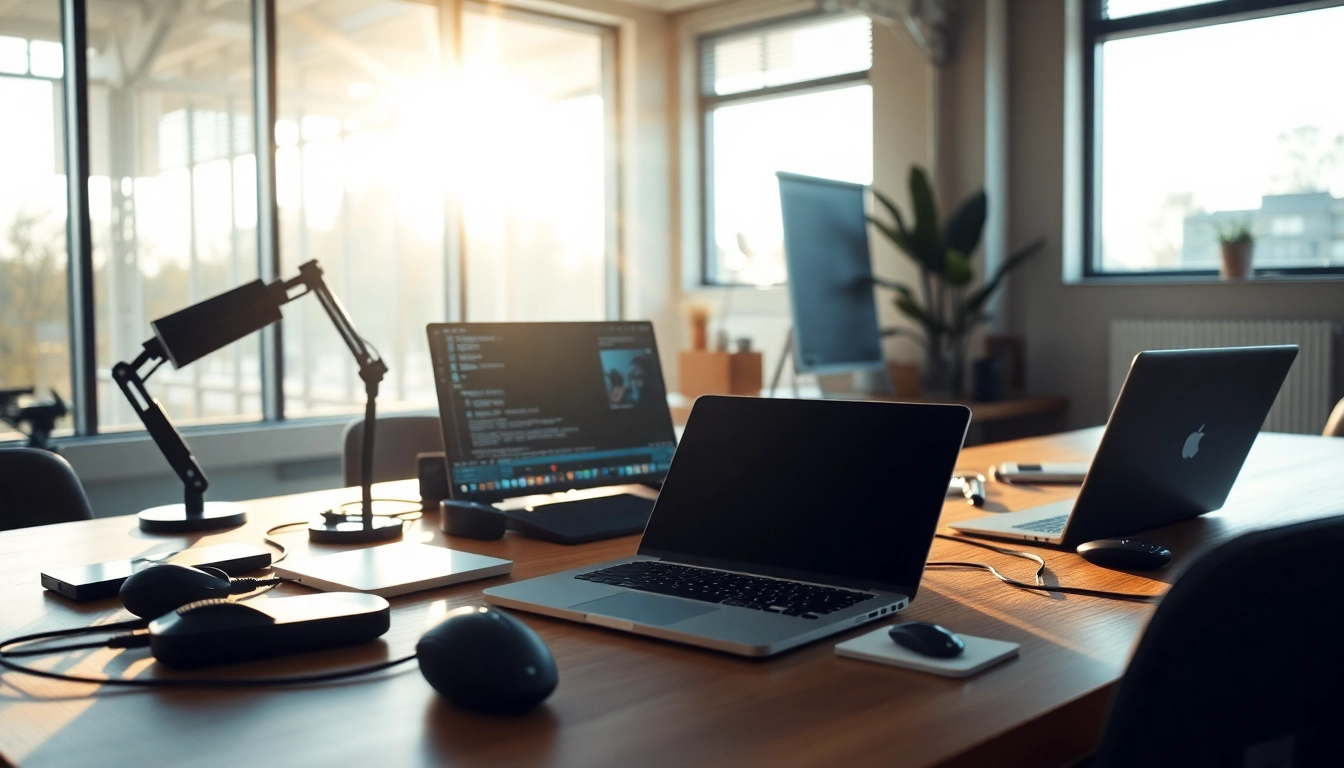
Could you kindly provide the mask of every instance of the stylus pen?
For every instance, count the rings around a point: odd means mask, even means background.
[[[983,477],[976,475],[968,475],[962,477],[963,484],[962,485],[963,494],[969,503],[977,507],[983,507],[986,501]]]

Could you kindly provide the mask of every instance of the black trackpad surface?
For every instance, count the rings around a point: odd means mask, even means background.
[[[698,604],[683,600],[636,592],[628,592],[571,606],[575,610],[623,619],[642,624],[654,626],[667,626],[698,616],[718,610],[715,604]]]

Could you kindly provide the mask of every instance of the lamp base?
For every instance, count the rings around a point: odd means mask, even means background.
[[[313,521],[309,527],[309,539],[311,543],[332,544],[353,544],[394,541],[403,538],[403,522],[400,518],[379,516],[372,519],[372,526],[366,529],[361,517],[353,516],[347,519],[337,521],[326,517]]]
[[[184,533],[233,528],[243,525],[246,521],[246,507],[242,504],[227,502],[205,502],[203,511],[199,514],[189,515],[184,504],[173,504],[146,509],[139,513],[139,526],[142,531],[153,533]]]

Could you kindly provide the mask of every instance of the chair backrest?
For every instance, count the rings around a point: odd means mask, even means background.
[[[1094,766],[1272,766],[1281,768],[1340,764],[1339,731],[1344,718],[1344,591],[1339,583],[1340,556],[1344,551],[1344,515],[1248,534],[1226,543],[1194,563],[1174,584],[1155,612],[1118,687]]]
[[[417,454],[444,451],[439,417],[434,415],[391,415],[378,417],[375,435],[373,483],[417,477]],[[344,446],[342,468],[345,486],[358,486],[361,481],[360,475],[364,421],[361,417],[347,425],[343,437]]]
[[[1344,437],[1344,397],[1337,404],[1328,418],[1323,434],[1328,437]]]
[[[82,485],[67,461],[60,456],[44,450],[29,448],[0,449],[0,531],[48,524],[90,519],[94,516]]]

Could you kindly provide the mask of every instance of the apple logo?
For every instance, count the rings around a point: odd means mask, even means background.
[[[1201,425],[1200,429],[1190,434],[1185,441],[1181,454],[1184,459],[1192,458],[1199,452],[1199,444],[1204,435],[1203,430],[1205,425]]]

